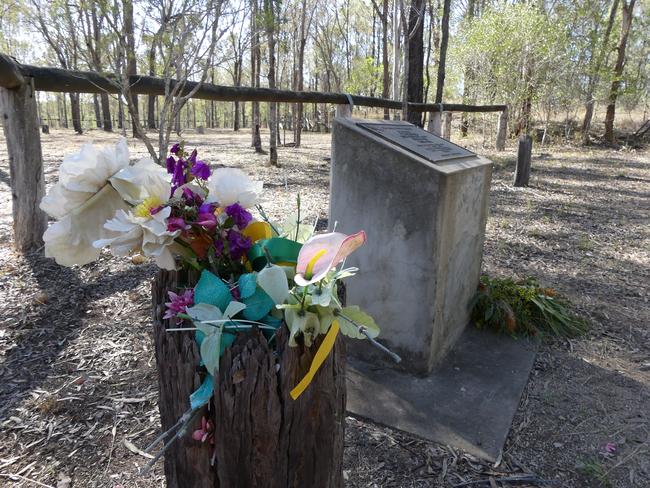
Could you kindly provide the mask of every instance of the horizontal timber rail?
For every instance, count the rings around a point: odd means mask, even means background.
[[[121,93],[121,88],[115,76],[91,72],[19,64],[10,57],[0,53],[0,86],[11,89],[20,86],[27,79],[33,79],[35,89],[41,91],[83,93]],[[300,103],[327,103],[345,105],[349,103],[348,95],[343,93],[319,92],[300,92],[276,89],[226,86],[203,83],[192,98],[219,101],[246,101]],[[456,104],[434,104],[408,103],[412,110],[424,112],[454,111],[465,112],[497,112],[506,110],[506,105],[489,105],[485,106]],[[164,79],[149,76],[131,75],[130,80],[130,93],[145,95],[166,95],[166,83]],[[400,111],[403,107],[403,102],[387,99],[356,95],[349,95],[356,106],[396,109]],[[198,82],[186,82],[182,93],[188,93],[196,86]],[[170,90],[174,85],[175,81],[171,81]]]

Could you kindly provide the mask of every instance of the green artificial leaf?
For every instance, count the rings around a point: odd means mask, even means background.
[[[301,331],[303,335],[304,343],[308,348],[312,345],[312,341],[320,332],[320,321],[318,315],[312,312],[302,312],[294,308],[285,309],[285,320],[290,331],[289,344],[292,348],[296,346],[295,336]]]
[[[222,327],[214,327],[214,332],[206,336],[202,342],[200,348],[200,354],[204,364],[209,374],[216,375],[219,369],[219,360],[221,353],[221,345]]]
[[[208,304],[216,306],[220,310],[224,310],[232,298],[229,288],[219,277],[208,271],[204,270],[194,290],[194,300],[196,304]]]
[[[320,324],[320,333],[325,334],[327,333],[335,317],[332,308],[328,307],[316,306],[316,312],[319,318]]]
[[[359,269],[355,267],[350,267],[348,268],[342,269],[338,271],[333,275],[332,279],[334,280],[338,280],[353,276],[359,271]]]
[[[187,308],[187,314],[191,317],[193,321],[197,322],[201,322],[211,320],[217,320],[222,318],[222,313],[220,309],[213,305],[205,303],[199,303],[195,305]]]
[[[319,286],[314,286],[311,295],[311,300],[312,304],[321,306],[325,307],[329,306],[332,300],[334,283],[333,281],[321,287]]]
[[[257,285],[257,273],[253,272],[251,273],[246,273],[241,275],[238,281],[238,286],[241,299],[247,298],[251,296],[255,293]]]
[[[292,213],[288,217],[280,227],[282,237],[301,243],[305,242],[313,235],[315,227],[315,223],[310,224],[304,221],[301,221],[298,227],[298,213]],[[296,229],[298,229],[296,237]]]
[[[226,348],[231,346],[234,342],[236,338],[236,334],[230,332],[226,332],[224,331],[222,335],[220,346],[220,357],[224,352]]]
[[[246,308],[246,304],[236,301],[231,301],[226,308],[223,314],[223,319],[230,319],[234,317]]]
[[[349,306],[342,309],[338,315],[339,320],[338,320],[341,332],[346,336],[358,339],[364,339],[365,335],[359,332],[357,325],[355,323],[366,328],[368,335],[373,338],[377,337],[379,335],[380,329],[371,316],[364,312],[357,306]]]
[[[275,304],[283,304],[289,294],[289,288],[286,274],[281,267],[275,265],[271,265],[265,267],[257,273],[257,283],[262,290],[271,297]]]
[[[205,378],[201,384],[199,388],[190,395],[190,402],[192,410],[199,408],[208,403],[213,394],[213,379],[212,375],[208,374]]]
[[[273,300],[265,291],[258,287],[252,295],[242,300],[247,307],[243,310],[243,317],[248,320],[258,321],[269,313],[274,308],[275,304]]]

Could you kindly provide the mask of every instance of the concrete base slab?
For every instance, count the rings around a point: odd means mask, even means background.
[[[476,456],[495,461],[501,452],[534,361],[538,345],[535,341],[521,339],[517,340],[468,326],[441,366],[425,377],[418,377],[383,366],[349,357],[347,375],[347,409],[351,414],[411,433],[426,439],[460,448]]]

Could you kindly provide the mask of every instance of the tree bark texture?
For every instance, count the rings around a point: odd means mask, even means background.
[[[8,150],[10,171],[10,185],[12,192],[12,202],[14,237],[14,245],[18,250],[23,251],[43,245],[42,235],[47,227],[47,215],[38,207],[45,192],[41,144],[36,100],[33,84],[26,83],[14,89],[0,88],[0,106],[5,138]]]
[[[69,93],[70,99],[72,122],[73,128],[77,134],[82,134],[83,133],[81,122],[81,111],[78,93]]]
[[[622,5],[622,12],[621,31],[619,43],[617,47],[617,58],[613,73],[614,77],[610,89],[608,102],[605,119],[605,132],[604,137],[607,142],[611,143],[615,143],[614,126],[616,103],[623,73],[625,63],[627,42],[630,32],[633,15],[633,11],[636,0],[631,0],[627,1],[623,0]]]
[[[424,27],[425,4],[424,0],[412,0],[409,13],[408,26],[408,39],[406,40],[408,57],[406,65],[406,93],[407,101],[419,103],[423,103],[423,81],[424,59],[424,47],[423,43]],[[411,110],[407,104],[406,120],[422,128],[422,112]]]
[[[597,56],[594,55],[595,47],[592,50],[592,57],[590,63],[593,67],[588,80],[585,107],[585,113],[582,126],[582,140],[583,144],[588,144],[589,140],[589,133],[593,116],[595,103],[594,92],[600,78],[600,72],[609,44],[609,40],[615,21],[619,0],[612,0],[610,8],[608,20],[606,28],[599,51]]]
[[[519,138],[517,165],[516,166],[513,186],[517,187],[528,186],[530,176],[531,166],[532,148],[533,142],[531,136],[526,135]]]
[[[227,349],[221,359],[219,376],[215,383],[215,396],[209,410],[213,413],[215,446],[194,441],[188,433],[167,451],[165,458],[165,473],[168,488],[220,487],[325,488],[342,486],[342,464],[345,411],[345,346],[340,335],[330,354],[305,392],[295,402],[288,394],[307,371],[323,336],[310,348],[300,345],[288,348],[288,332],[284,325],[276,335],[277,355],[273,353],[265,337],[257,330],[239,335],[234,344]],[[199,386],[201,379],[198,371],[199,353],[192,332],[165,332],[175,325],[163,318],[168,291],[176,291],[184,273],[160,271],[153,284],[154,339],[159,376],[159,405],[163,430],[168,430],[189,407],[188,397]],[[214,447],[215,464],[210,465]],[[187,431],[198,428],[199,421]]]

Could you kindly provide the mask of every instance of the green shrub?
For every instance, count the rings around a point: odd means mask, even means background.
[[[496,278],[490,279],[487,275],[483,275],[480,280],[478,291],[472,303],[472,318],[479,329],[485,327],[512,335],[529,335],[533,336],[547,333],[558,336],[567,336],[572,337],[583,334],[587,328],[587,324],[585,320],[577,316],[570,311],[568,301],[558,296],[554,289],[541,287],[534,278],[528,278],[521,282],[516,282],[510,278]]]

